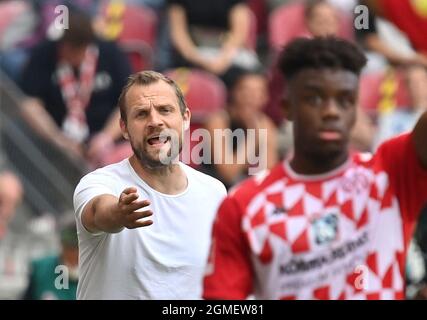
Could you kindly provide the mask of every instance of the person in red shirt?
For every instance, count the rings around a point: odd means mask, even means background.
[[[396,25],[401,30],[405,33],[413,46],[417,51],[423,54],[425,60],[427,60],[427,38],[422,30],[427,30],[427,6],[425,0],[365,0],[361,3],[368,5],[369,9],[373,10],[377,14],[382,16]]]
[[[232,190],[219,209],[214,226],[211,251],[204,281],[204,299],[245,299],[251,295],[259,299],[404,299],[404,271],[406,251],[421,209],[427,202],[427,113],[423,114],[414,130],[387,141],[374,154],[349,152],[349,136],[356,119],[359,73],[367,61],[360,49],[347,41],[331,37],[309,39],[296,39],[284,48],[279,65],[287,84],[284,106],[286,115],[294,124],[294,154],[271,170],[247,180]]]

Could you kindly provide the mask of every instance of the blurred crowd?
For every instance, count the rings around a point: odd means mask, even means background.
[[[268,129],[267,149],[260,148],[260,139],[245,139],[246,144],[255,143],[259,152],[266,151],[268,169],[292,153],[292,124],[284,118],[281,108],[281,98],[286,87],[275,67],[280,49],[294,38],[333,35],[358,43],[368,56],[368,63],[361,75],[358,118],[352,137],[352,149],[371,152],[385,139],[411,129],[427,106],[427,40],[414,39],[412,34],[369,10],[367,19],[361,20],[363,27],[355,27],[361,11],[355,12],[356,6],[366,3],[355,0],[202,0],[2,0],[0,4],[0,68],[22,91],[26,97],[20,106],[22,116],[35,133],[73,159],[83,161],[92,169],[118,161],[132,154],[132,150],[122,139],[118,120],[120,115],[116,102],[129,74],[144,69],[153,69],[167,74],[179,83],[193,114],[191,129],[206,128],[211,134],[216,129]],[[1,160],[0,173],[0,299],[74,299],[78,274],[75,226],[66,219],[74,214],[66,212],[53,222],[55,232],[48,245],[25,254],[31,246],[31,236],[24,237],[14,234],[13,219],[19,221],[19,211],[25,191],[22,181]],[[408,267],[408,298],[423,297],[421,287],[426,278],[425,268],[424,233],[420,230],[412,242]],[[191,165],[223,181],[230,188],[248,175],[249,161],[236,164]],[[62,274],[55,268],[59,265],[68,266],[70,282],[67,290],[58,290],[54,280]],[[245,158],[246,146],[231,142],[232,147],[223,151],[237,158],[241,152]],[[13,239],[18,236],[26,241],[22,245]],[[0,158],[7,158],[0,145]],[[69,16],[64,18],[64,6],[69,10]],[[212,159],[216,149],[214,140],[212,144]],[[418,8],[427,16],[425,5]]]

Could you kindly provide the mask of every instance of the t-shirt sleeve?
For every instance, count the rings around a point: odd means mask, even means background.
[[[118,194],[115,188],[115,182],[113,177],[95,171],[83,177],[77,186],[75,190],[73,199],[74,209],[79,229],[82,230],[86,230],[83,226],[81,219],[82,212],[87,204],[95,197],[104,194],[108,194],[118,196]],[[98,233],[101,234],[102,232]]]
[[[423,206],[427,204],[427,170],[423,168],[416,152],[413,140],[412,133],[406,133],[389,140],[382,144],[377,151],[376,156],[384,170],[388,173],[391,185],[398,199],[403,219],[406,222],[416,222]]]
[[[203,299],[246,299],[252,292],[253,273],[250,258],[250,252],[248,243],[241,226],[241,213],[237,204],[231,196],[224,200],[219,209],[213,228],[213,233],[211,249],[208,264],[204,281],[204,288]]]

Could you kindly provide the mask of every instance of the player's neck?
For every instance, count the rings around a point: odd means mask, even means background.
[[[291,159],[290,164],[291,167],[296,173],[304,175],[314,175],[323,174],[331,171],[338,168],[346,162],[349,156],[349,152],[344,152],[339,154],[335,156],[322,159],[310,156],[295,152],[294,157]]]
[[[185,173],[179,164],[172,164],[167,166],[156,168],[149,168],[142,166],[140,162],[135,156],[130,157],[129,161],[134,170],[143,181],[147,184],[153,189],[159,192],[164,194],[173,195],[181,193],[186,189],[188,184],[187,177]]]

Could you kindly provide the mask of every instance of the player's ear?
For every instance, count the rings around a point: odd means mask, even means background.
[[[122,136],[127,140],[129,140],[129,136],[126,123],[125,122],[121,117],[120,120],[120,125]]]

